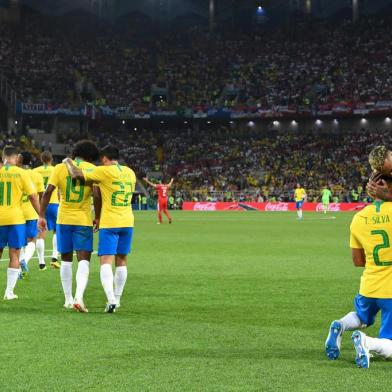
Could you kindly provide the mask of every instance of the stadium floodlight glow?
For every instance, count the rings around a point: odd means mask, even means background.
[[[134,131],[137,131],[137,127],[136,128],[135,126]]]
[[[254,127],[255,125],[256,124],[252,121],[249,121],[247,125],[250,127]]]
[[[297,122],[294,120],[292,120],[291,123],[291,125],[295,127],[296,125],[297,127]]]
[[[280,122],[276,120],[274,122],[273,120],[273,125],[276,127],[280,125]]]
[[[361,121],[361,123],[364,123],[362,124],[367,123],[367,119],[366,118],[362,118]]]
[[[390,117],[386,117],[385,120],[386,123],[390,124],[392,121]]]
[[[211,124],[211,121],[207,121],[207,124]]]
[[[18,125],[18,121],[16,120],[14,121],[15,125]]]
[[[233,124],[234,124],[234,120],[233,122],[232,120],[228,123]]]
[[[164,124],[164,121],[159,122],[162,124]]]
[[[336,119],[333,120],[334,124],[338,124],[340,122]]]
[[[322,123],[323,122],[319,119],[318,119],[315,121],[316,125],[320,126]]]
[[[184,124],[188,124],[188,121],[184,121]]]
[[[125,120],[122,120],[122,124],[124,125],[125,124]]]

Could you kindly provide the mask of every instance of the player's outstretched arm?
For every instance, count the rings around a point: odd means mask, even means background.
[[[144,177],[143,180],[150,186],[156,188],[156,184],[153,183],[149,181],[147,177]]]
[[[366,265],[366,261],[365,254],[363,249],[360,249],[352,248],[352,258],[354,266],[359,267],[363,267]]]
[[[174,181],[174,178],[171,178],[170,182],[166,185],[170,188],[172,185]]]
[[[79,168],[75,166],[70,158],[65,158],[63,161],[64,165],[65,164],[70,175],[73,179],[77,179],[82,180],[84,179],[83,171]]]

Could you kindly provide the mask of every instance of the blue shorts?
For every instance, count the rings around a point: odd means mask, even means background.
[[[92,226],[67,225],[63,224],[57,224],[56,228],[57,240],[58,251],[62,254],[69,253],[75,251],[85,251],[92,252],[93,248],[93,230]]]
[[[19,249],[26,245],[26,224],[17,224],[19,225],[14,225],[0,226],[0,249],[4,249],[8,245],[9,248]]]
[[[26,223],[26,238],[36,238],[38,234],[37,220],[27,220]]]
[[[374,324],[376,315],[381,309],[381,324],[379,334],[379,338],[392,339],[392,299],[385,299],[369,298],[358,294],[354,300],[354,304],[356,312],[361,322],[369,326]]]
[[[49,231],[53,231],[56,230],[56,224],[58,212],[59,205],[58,204],[50,203],[47,208],[45,217],[47,221],[47,226]]]
[[[304,202],[304,200],[300,200],[302,201],[296,201],[296,209],[301,209]]]
[[[125,228],[104,228],[99,230],[99,235],[98,256],[107,255],[113,255],[122,254],[126,255],[130,253],[131,249],[132,240],[133,234],[133,227],[127,227]]]

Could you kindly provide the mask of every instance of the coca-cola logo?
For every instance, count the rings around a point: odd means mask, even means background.
[[[194,206],[194,211],[216,211],[216,203],[209,202],[205,203],[203,203],[197,202]]]
[[[265,211],[289,211],[289,203],[279,202],[277,203],[267,203],[265,207]]]
[[[337,212],[341,211],[340,204],[341,203],[330,203],[328,207],[328,211],[333,212]],[[316,211],[319,212],[325,211],[324,210],[323,205],[322,203],[318,203],[316,207]]]

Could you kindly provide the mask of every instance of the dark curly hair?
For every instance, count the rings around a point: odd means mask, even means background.
[[[101,149],[100,154],[101,157],[105,157],[109,159],[110,160],[118,160],[120,157],[119,149],[116,147],[112,145],[107,145]]]
[[[82,140],[78,142],[77,142],[74,147],[72,151],[71,156],[73,159],[77,158],[81,158],[86,161],[89,162],[93,162],[99,159],[99,151],[95,143],[89,140]]]

